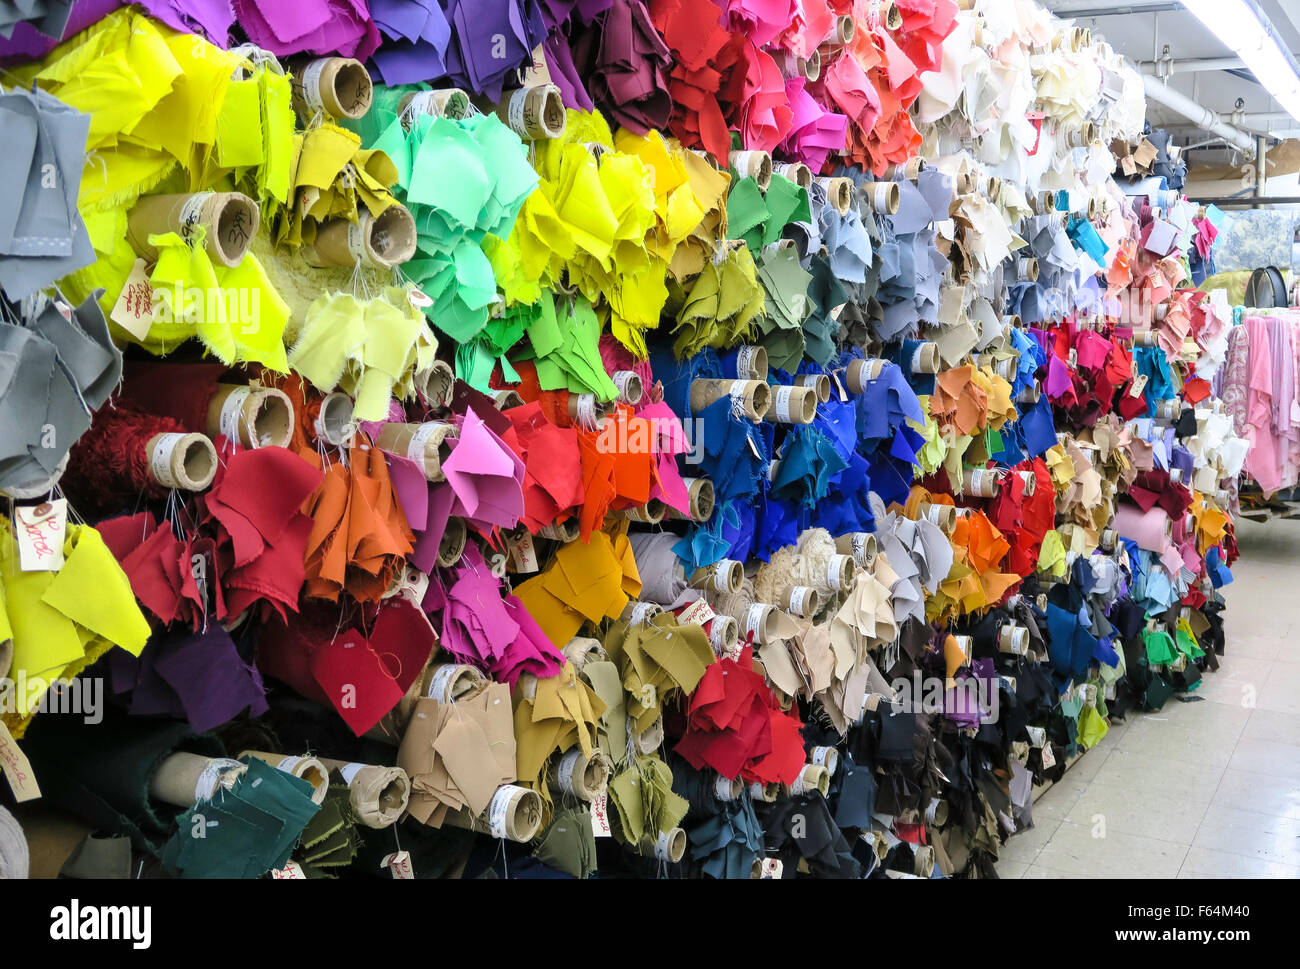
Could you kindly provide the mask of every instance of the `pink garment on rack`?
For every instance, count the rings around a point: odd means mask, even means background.
[[[1247,317],[1242,324],[1248,330],[1249,352],[1247,381],[1245,435],[1252,445],[1245,463],[1246,469],[1265,492],[1278,491],[1282,486],[1282,461],[1284,445],[1273,429],[1273,363],[1268,319],[1260,317]]]

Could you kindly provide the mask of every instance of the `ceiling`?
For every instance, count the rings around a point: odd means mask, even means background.
[[[1231,58],[1234,53],[1181,4],[1161,0],[1039,0],[1061,18],[1069,18],[1101,35],[1116,49],[1138,64],[1143,73],[1157,73],[1152,63],[1168,54],[1176,64],[1168,85],[1228,120],[1240,100],[1240,109],[1250,115],[1281,114],[1281,108],[1246,71],[1211,70],[1195,72],[1176,69],[1180,59]],[[1293,56],[1300,53],[1300,0],[1256,0]],[[1164,127],[1176,134],[1181,144],[1198,144],[1212,137],[1164,105],[1148,100],[1148,116],[1153,126]],[[1287,118],[1261,119],[1250,117],[1242,125],[1251,131],[1266,131],[1280,138],[1300,137],[1300,122]]]

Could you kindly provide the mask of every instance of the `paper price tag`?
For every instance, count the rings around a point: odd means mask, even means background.
[[[1130,397],[1136,398],[1142,394],[1149,379],[1147,375],[1140,375],[1133,380],[1128,393]]]
[[[612,837],[612,832],[608,816],[607,792],[602,792],[591,799],[591,816],[593,835],[597,837]]]
[[[152,325],[154,312],[154,292],[144,260],[137,258],[124,284],[121,292],[110,314],[110,319],[138,339],[145,339]],[[183,312],[184,307],[172,307],[175,313]]]
[[[23,802],[39,798],[41,793],[29,761],[12,736],[4,722],[0,720],[0,772],[6,776],[16,801]]]
[[[392,878],[397,879],[410,880],[414,879],[413,869],[409,852],[402,850],[388,854],[381,860],[381,867],[387,867]]]
[[[1041,748],[1042,754],[1042,764],[1044,768],[1049,768],[1055,766],[1056,760],[1050,743],[1044,743]]]
[[[692,623],[702,626],[712,620],[716,614],[702,597],[684,608],[678,617],[683,624]]]
[[[783,863],[778,859],[764,858],[762,864],[760,879],[781,879],[783,871]]]
[[[522,533],[511,541],[510,548],[510,558],[516,572],[531,573],[539,571],[540,567],[534,543],[532,534],[525,529]]]
[[[293,880],[305,880],[306,876],[301,867],[295,862],[291,860],[281,869],[274,869],[270,873],[273,880],[280,880],[284,879]]]
[[[24,571],[58,571],[65,565],[63,548],[66,531],[67,503],[65,499],[57,499],[34,507],[19,507],[15,509],[20,569]]]

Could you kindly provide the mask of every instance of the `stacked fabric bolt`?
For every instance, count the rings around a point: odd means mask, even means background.
[[[307,3],[82,0],[15,24],[0,53],[24,88],[0,95],[21,200],[0,223],[0,272],[8,356],[0,353],[0,404],[11,417],[0,485],[18,503],[3,526],[0,670],[43,681],[0,707],[50,803],[123,835],[170,876],[472,876],[987,877],[1007,836],[1032,824],[1032,790],[1103,739],[1111,720],[1193,688],[1224,646],[1221,586],[1231,580],[1236,474],[1291,481],[1300,462],[1288,416],[1290,363],[1246,384],[1291,323],[1255,315],[1233,328],[1226,299],[1189,288],[1212,249],[1214,221],[1186,202],[1167,138],[1145,126],[1141,79],[1108,45],[1025,0],[475,0],[313,0]],[[41,715],[46,680],[106,676],[110,708],[101,725]],[[212,812],[229,833],[197,845],[191,825]],[[59,192],[41,192],[49,159]]]

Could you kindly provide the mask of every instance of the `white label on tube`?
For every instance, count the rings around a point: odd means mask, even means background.
[[[766,376],[758,373],[755,363],[757,348],[753,346],[746,345],[739,347],[737,359],[737,374],[742,377],[747,376],[754,379],[759,379]]]
[[[984,469],[974,469],[971,473],[970,481],[972,494],[977,495],[981,494],[984,475]]]
[[[837,554],[830,557],[827,569],[827,580],[830,587],[833,591],[841,591],[844,568],[844,563],[849,557]]]
[[[734,799],[732,781],[720,775],[715,779],[715,793],[719,800],[726,801],[730,801]]]
[[[774,392],[774,405],[778,421],[788,423],[792,421],[790,409],[793,388],[788,386],[777,386]]]
[[[304,758],[297,756],[285,756],[276,766],[277,769],[283,772],[291,774],[296,766],[303,762]]]
[[[522,792],[527,790],[517,785],[506,784],[499,788],[493,796],[488,809],[488,817],[489,825],[492,836],[500,839],[507,838],[507,823],[511,799],[515,792]]]
[[[659,860],[666,861],[670,861],[670,836],[668,832],[660,832],[655,847],[655,855]]]
[[[512,93],[508,106],[508,124],[515,133],[521,135],[529,134],[526,119],[526,106],[529,88],[521,88]]]
[[[427,696],[437,700],[441,703],[451,703],[452,699],[450,691],[451,685],[456,675],[458,667],[453,664],[439,665],[430,682],[427,692]]]
[[[163,434],[155,446],[150,457],[150,463],[151,471],[156,481],[168,488],[177,488],[181,485],[172,472],[171,461],[175,449],[185,435],[177,432]]]
[[[883,213],[887,211],[888,205],[889,191],[892,183],[877,183],[874,188],[873,199],[873,208],[878,212]]]
[[[620,370],[613,374],[612,380],[618,391],[620,400],[627,403],[636,403],[637,401],[631,400],[630,395],[629,388],[633,381],[637,379],[637,375],[634,371]]]
[[[752,634],[756,642],[763,643],[762,630],[773,607],[769,604],[757,603],[751,605],[747,611],[745,623],[745,633],[747,637]]]
[[[722,593],[730,592],[732,588],[730,578],[732,573],[731,568],[731,560],[724,559],[713,566],[713,586],[716,591]]]
[[[828,757],[830,757],[835,748],[825,746],[813,747],[812,756],[812,763],[821,766],[826,767]]]
[[[572,773],[581,752],[580,748],[573,748],[563,755],[559,763],[557,771],[557,777],[559,785],[564,792],[573,794]]]
[[[425,458],[425,446],[438,426],[438,422],[422,423],[413,434],[407,448],[406,458],[423,467]]]
[[[324,104],[320,92],[320,79],[327,60],[322,58],[311,61],[304,70],[302,80],[303,97],[311,113],[324,112]]]
[[[201,223],[203,207],[215,193],[210,191],[193,194],[183,203],[180,214],[180,235],[188,243],[193,243],[195,231]]]
[[[243,386],[234,389],[223,402],[219,417],[219,432],[233,442],[241,442],[240,431],[242,412],[245,403],[252,392],[251,387]],[[256,447],[256,435],[250,432],[249,438]]]
[[[709,634],[710,645],[718,652],[725,650],[732,640],[730,635],[732,618],[728,616],[715,616],[709,623]]]
[[[594,394],[581,394],[576,397],[577,422],[585,428],[593,428],[597,425],[596,404]]]
[[[339,768],[339,773],[345,783],[350,787],[359,771],[368,765],[353,762],[355,763],[349,763]]]
[[[790,596],[790,601],[789,606],[791,611],[797,615],[804,616],[807,610],[809,594],[813,592],[812,587],[797,586],[792,589]]]

